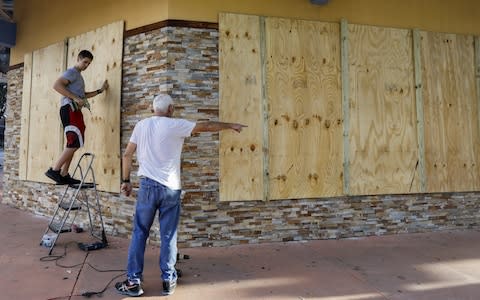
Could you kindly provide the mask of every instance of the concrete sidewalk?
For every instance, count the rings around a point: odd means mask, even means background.
[[[179,261],[178,267],[184,272],[174,295],[161,298],[161,284],[158,267],[158,247],[147,247],[144,293],[144,299],[332,299],[340,300],[391,299],[480,299],[480,232],[476,230],[465,231],[412,234],[354,239],[248,245],[219,248],[202,248],[180,249],[182,255],[188,254],[191,259]],[[35,299],[88,299],[79,295],[83,293],[101,291],[115,275],[123,280],[122,271],[99,272],[103,270],[124,270],[129,240],[109,237],[110,247],[88,253],[79,250],[75,242],[90,240],[89,233],[63,233],[52,254],[62,256],[66,248],[65,257],[55,261],[40,261],[48,253],[48,249],[38,244],[49,220],[2,204],[0,208],[0,279],[0,299],[30,300]],[[126,299],[116,294],[112,282],[102,295],[102,299]],[[99,298],[95,294],[91,299]]]

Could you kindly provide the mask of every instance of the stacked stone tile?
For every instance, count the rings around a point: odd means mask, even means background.
[[[184,148],[182,171],[183,186],[185,191],[179,237],[179,247],[214,246],[225,246],[235,244],[292,241],[341,238],[477,227],[479,223],[480,192],[344,197],[316,199],[294,199],[288,200],[219,202],[219,135],[212,133],[203,133],[187,139]],[[161,92],[170,93],[176,102],[176,116],[193,120],[218,120],[219,82],[218,51],[218,30],[181,27],[165,27],[125,38],[124,44],[121,131],[122,150],[126,145],[135,123],[150,114],[150,104],[154,96]],[[23,68],[19,67],[8,72],[8,106],[5,139],[4,193],[2,202],[40,215],[51,216],[62,190],[55,186],[18,180],[18,167]],[[116,194],[100,192],[107,234],[126,237],[131,233],[135,199]],[[150,242],[155,245],[159,243],[156,223],[151,233]],[[139,179],[132,175],[132,181],[137,184]]]

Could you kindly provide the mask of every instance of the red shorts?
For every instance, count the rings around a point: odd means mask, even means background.
[[[73,110],[71,105],[65,105],[60,108],[60,115],[62,123],[66,137],[67,142],[66,143],[66,148],[79,148],[83,146],[84,142],[84,138],[85,126],[81,109]]]

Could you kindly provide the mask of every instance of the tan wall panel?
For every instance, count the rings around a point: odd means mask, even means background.
[[[342,116],[340,90],[340,80],[339,25],[319,22],[272,18],[266,18],[267,88],[269,111],[269,153],[270,199],[301,198],[342,195]]]
[[[230,122],[238,122],[249,126],[239,134],[231,131],[220,133],[220,201],[243,200],[259,200],[263,198],[263,147],[262,136],[263,128],[262,105],[262,80],[260,51],[260,17],[252,16],[228,14],[221,14],[220,19],[220,42],[219,47],[220,55],[219,59],[220,69],[220,120]]]
[[[110,87],[106,92],[89,99],[91,106],[91,113],[86,108],[82,109],[86,126],[85,139],[85,146],[76,154],[71,166],[74,166],[81,153],[88,152],[95,154],[94,170],[99,189],[111,192],[119,192],[120,175],[120,120],[121,88],[123,37],[124,25],[122,20],[75,37],[68,39],[68,67],[75,65],[79,51],[85,48],[93,53],[94,59],[89,68],[81,73],[85,80],[86,92],[93,91],[100,88],[104,80],[108,80]]]
[[[412,39],[411,32],[407,30],[392,29],[359,25],[349,25],[350,122],[350,194],[383,194],[417,192],[419,188],[419,180],[416,167],[418,156],[417,151],[416,114],[412,46]]]
[[[478,15],[480,2],[476,0],[387,0],[332,0],[326,5],[313,5],[307,0],[241,0],[141,0],[137,1],[127,0],[106,1],[82,0],[80,9],[78,2],[55,0],[15,0],[15,11],[14,18],[18,25],[16,46],[12,49],[10,63],[14,65],[22,62],[24,54],[68,37],[74,36],[120,19],[126,20],[126,29],[131,29],[168,19],[217,22],[219,12],[227,12],[314,20],[338,22],[342,17],[352,23],[407,28],[416,28],[432,31],[480,34],[480,19]]]
[[[423,66],[422,72],[425,127],[425,147],[427,186],[427,192],[445,192],[478,190],[480,186],[480,147],[478,121],[478,106],[475,83],[475,70],[473,36],[466,36],[440,33],[422,32],[422,45],[421,54]]]
[[[29,124],[28,155],[27,180],[52,183],[44,174],[47,169],[52,166],[59,157],[63,148],[63,129],[59,115],[60,101],[61,96],[53,89],[53,84],[63,72],[65,70],[66,52],[65,44],[63,41],[45,48],[37,50],[33,53],[32,76],[30,110],[29,114],[30,118]]]
[[[16,0],[14,4],[14,18],[17,23],[17,33],[16,44],[11,53],[11,65],[21,62],[24,54],[49,45],[57,41],[76,36],[119,20],[125,20],[127,29],[136,28],[168,19],[168,0],[118,0],[112,1],[82,0],[81,5],[77,2],[58,0]]]
[[[25,55],[24,62],[23,87],[22,100],[21,123],[20,143],[19,148],[19,179],[23,180],[27,180],[28,157],[28,153],[30,122],[31,89],[32,81],[32,75],[33,53],[29,53]]]

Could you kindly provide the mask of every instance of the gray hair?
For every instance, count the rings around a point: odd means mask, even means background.
[[[168,111],[168,107],[173,104],[173,100],[172,99],[169,95],[165,94],[160,94],[155,97],[153,101],[153,107],[154,111],[159,112],[164,112],[164,113]]]

